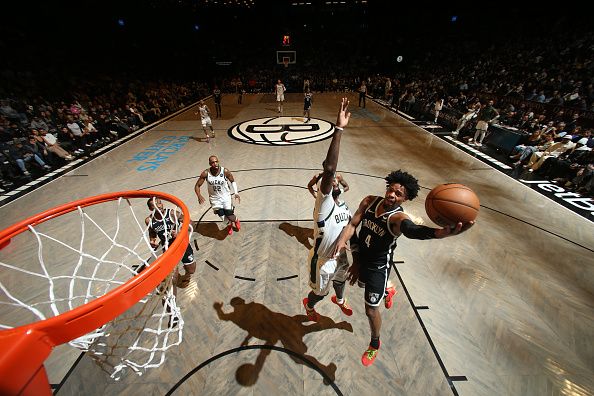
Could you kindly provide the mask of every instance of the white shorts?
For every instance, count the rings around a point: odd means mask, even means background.
[[[488,123],[485,121],[478,121],[476,127],[476,129],[484,131],[487,131],[488,127]]]
[[[226,197],[210,197],[210,199],[209,200],[213,210],[222,209],[229,210],[233,209],[231,195],[230,195]]]
[[[312,248],[309,253],[308,262],[310,266],[310,275],[309,284],[315,295],[322,296],[327,295],[332,281],[345,282],[347,275],[347,270],[349,266],[346,254],[342,253],[337,259],[331,258],[319,258],[314,255],[314,248]]]
[[[210,126],[212,125],[210,117],[204,117],[206,118],[202,118],[201,121],[203,127]]]
[[[276,101],[279,102],[284,102],[285,98],[284,100],[284,94],[280,94],[282,95],[277,95],[276,97]]]

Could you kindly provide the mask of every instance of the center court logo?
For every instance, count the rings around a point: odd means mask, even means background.
[[[334,124],[324,120],[312,118],[306,124],[303,117],[268,117],[243,122],[232,126],[228,131],[228,135],[232,138],[239,141],[252,144],[276,146],[285,146],[314,143],[331,137],[334,129]]]

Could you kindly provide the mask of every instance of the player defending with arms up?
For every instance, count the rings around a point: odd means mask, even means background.
[[[349,101],[343,97],[337,118],[336,127],[326,157],[323,164],[324,170],[319,184],[314,211],[314,231],[315,247],[310,250],[308,262],[310,271],[310,278],[309,283],[311,290],[303,302],[309,320],[318,322],[320,318],[319,314],[315,311],[314,306],[328,294],[331,281],[336,293],[331,299],[334,304],[338,305],[346,316],[352,315],[352,310],[344,297],[346,274],[349,265],[344,251],[335,258],[334,251],[338,237],[350,220],[351,214],[346,204],[339,199],[340,189],[333,183],[338,162],[340,142],[344,128],[348,123],[351,114],[347,112]]]
[[[421,225],[417,225],[404,213],[401,204],[408,200],[412,200],[418,195],[419,187],[417,179],[405,172],[399,170],[391,173],[385,178],[387,187],[384,197],[370,195],[362,200],[358,209],[337,243],[334,254],[338,256],[346,247],[346,243],[355,233],[356,228],[361,224],[358,236],[358,246],[351,242],[353,257],[353,263],[348,272],[348,278],[353,285],[358,279],[360,287],[364,287],[365,309],[371,329],[371,340],[369,346],[362,356],[362,365],[369,366],[374,362],[380,347],[380,332],[382,321],[379,309],[380,301],[385,298],[385,306],[389,309],[392,305],[392,300],[395,290],[386,288],[397,238],[402,234],[411,239],[427,239],[442,238],[459,234],[472,226],[474,221],[466,224],[458,223],[454,229],[446,228],[436,229]]]
[[[200,176],[195,186],[195,192],[198,198],[199,204],[203,204],[205,200],[200,191],[202,185],[206,180],[208,189],[209,200],[215,214],[228,220],[228,234],[232,235],[233,231],[240,231],[240,222],[235,215],[232,200],[231,186],[233,193],[239,204],[240,198],[238,192],[237,185],[231,172],[219,165],[219,159],[215,156],[211,156],[209,159],[210,168],[203,171]]]

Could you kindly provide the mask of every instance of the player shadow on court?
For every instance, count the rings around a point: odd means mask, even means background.
[[[207,237],[218,240],[223,240],[229,236],[227,228],[219,229],[217,223],[199,223],[195,222],[193,225],[194,232]]]
[[[288,235],[296,238],[298,242],[305,246],[309,250],[314,246],[310,243],[310,239],[313,240],[313,229],[296,226],[286,222],[284,222],[279,225],[279,229],[283,231]]]
[[[229,313],[225,313],[222,308],[223,302],[215,302],[213,306],[220,320],[230,321],[248,333],[241,345],[246,346],[252,337],[265,341],[264,345],[274,346],[280,341],[284,348],[299,354],[315,365],[329,377],[331,381],[335,381],[336,364],[332,363],[324,365],[315,358],[306,354],[308,347],[303,341],[303,337],[307,334],[330,329],[338,329],[353,332],[352,325],[345,321],[337,323],[327,317],[321,316],[320,322],[304,325],[308,320],[307,315],[300,315],[290,316],[272,311],[265,306],[254,302],[246,303],[244,299],[239,297],[233,297],[229,303],[235,310]],[[261,349],[254,364],[247,363],[240,366],[236,372],[236,379],[239,384],[247,387],[252,386],[257,382],[265,361],[271,350]],[[305,364],[301,359],[288,355],[293,361],[299,364]]]

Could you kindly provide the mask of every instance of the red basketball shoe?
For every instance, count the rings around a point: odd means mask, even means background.
[[[233,228],[232,224],[228,224],[227,228],[228,234],[228,235],[232,235],[233,233]]]
[[[320,319],[320,315],[313,309],[308,307],[308,299],[307,297],[303,299],[303,304],[306,311],[307,318],[311,321],[318,322]]]
[[[393,303],[393,296],[397,293],[396,289],[393,286],[386,289],[387,294],[384,301],[386,310],[387,309],[389,309],[392,307]]]
[[[350,316],[353,314],[353,310],[352,309],[347,303],[346,299],[345,298],[342,304],[338,304],[336,295],[334,295],[331,297],[331,301],[335,304],[339,306],[342,311],[345,315]]]
[[[369,346],[367,350],[363,353],[361,360],[362,364],[367,367],[372,365],[379,352],[379,346],[377,349],[370,346]]]
[[[231,223],[234,231],[238,232],[239,230],[240,232],[241,225],[239,219],[236,219],[236,221]]]

